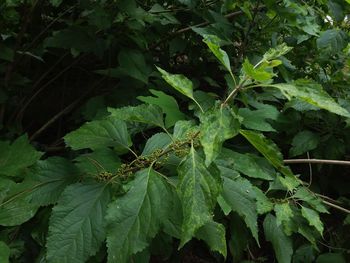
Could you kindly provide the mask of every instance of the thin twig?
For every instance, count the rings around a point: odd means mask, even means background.
[[[283,161],[285,162],[283,163],[290,164],[307,163],[326,164],[343,165],[350,165],[350,161],[336,160],[317,159],[287,159]]]
[[[322,200],[323,203],[329,206],[339,210],[347,213],[350,214],[350,210],[347,209],[332,203],[325,200]]]

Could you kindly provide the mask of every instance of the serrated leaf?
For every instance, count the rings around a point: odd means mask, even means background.
[[[196,231],[207,223],[212,221],[213,211],[218,196],[221,189],[221,181],[219,171],[215,166],[207,167],[205,166],[204,161],[198,154],[192,146],[191,151],[178,168],[179,182],[177,188],[183,209],[183,215],[184,219],[182,227],[182,232],[180,246],[181,247],[186,243],[194,236]]]
[[[173,126],[176,122],[180,120],[185,119],[185,115],[179,110],[179,107],[176,100],[171,96],[161,91],[150,89],[149,91],[154,95],[157,97],[147,96],[149,97],[142,96],[138,96],[137,98],[142,101],[149,104],[153,104],[159,106],[166,115],[165,120],[165,126],[168,128]]]
[[[222,143],[228,139],[232,138],[238,134],[240,126],[240,121],[238,118],[230,108],[226,106],[223,106],[218,109],[214,109],[209,112],[203,113],[200,117],[201,124],[200,128],[201,132],[200,137],[200,141],[203,147],[206,158],[205,163],[208,166],[219,154],[221,150]]]
[[[268,139],[262,134],[254,131],[242,130],[240,130],[240,133],[259,151],[273,166],[284,174],[284,175],[294,177],[292,173],[288,168],[283,165],[283,158],[281,153],[279,149],[275,143]]]
[[[274,87],[280,90],[288,99],[295,98],[299,99],[319,108],[324,109],[339,115],[350,118],[350,114],[347,110],[343,108],[337,103],[334,100],[329,94],[322,89],[321,85],[304,81],[299,81],[293,84],[289,83],[271,84],[271,87]]]
[[[221,224],[211,221],[206,224],[197,230],[196,234],[196,238],[200,239],[207,243],[207,244],[212,251],[216,251],[226,258],[227,254],[226,239],[225,234],[225,227]]]
[[[288,202],[282,202],[284,203],[279,203],[275,204],[274,209],[276,216],[276,222],[278,226],[283,225],[285,221],[286,222],[290,221],[293,217],[293,212]]]
[[[306,218],[310,225],[315,227],[320,234],[322,235],[324,229],[322,221],[320,220],[319,213],[312,209],[302,206],[301,211],[303,217]]]
[[[1,192],[4,192],[3,200],[0,204],[0,225],[7,226],[13,226],[20,225],[32,218],[35,214],[39,207],[39,206],[30,202],[29,194],[38,185],[31,182],[14,183],[13,181],[4,179],[0,181],[2,185],[0,187]]]
[[[79,171],[71,162],[63,158],[59,157],[52,157],[45,160],[38,162],[31,170],[29,176],[31,181],[34,181],[37,185],[30,194],[30,198],[31,202],[38,205],[43,206],[56,203],[59,197],[65,188],[65,187],[74,182],[78,180]]]
[[[11,253],[10,249],[6,243],[2,241],[0,241],[0,262],[5,263],[9,263],[10,251]]]
[[[248,154],[243,154],[224,148],[223,148],[217,160],[216,161],[217,165],[236,170],[243,174],[253,178],[268,180],[273,180],[274,178],[271,172],[267,170],[257,162],[255,158]]]
[[[266,216],[266,217],[263,224],[265,236],[267,241],[271,242],[275,252],[276,256],[277,259],[279,263],[291,263],[292,256],[293,252],[292,240],[283,232],[282,227],[277,224],[277,220],[276,219],[273,215],[270,214]]]
[[[161,73],[162,77],[168,84],[181,93],[195,102],[199,107],[202,111],[203,111],[201,107],[195,99],[193,93],[193,85],[192,81],[188,79],[188,78],[181,74],[171,74],[159,67],[157,67],[158,71]]]
[[[251,231],[253,236],[258,244],[259,243],[258,234],[258,229],[257,218],[258,218],[256,202],[256,195],[252,185],[247,179],[242,178],[232,179],[224,176],[224,181],[222,195],[225,201],[230,205],[231,209],[239,214],[244,220],[247,225]]]
[[[86,123],[76,130],[67,134],[64,138],[65,142],[69,146],[74,150],[78,150],[82,149],[89,148],[93,150],[101,149],[109,147],[119,147],[127,149],[131,146],[131,140],[127,130],[127,127],[125,122],[112,117],[102,120],[98,120]]]
[[[297,156],[314,149],[318,146],[320,139],[319,135],[310,131],[306,130],[303,130],[295,135],[292,142],[292,147],[289,152],[290,156],[293,157]]]
[[[148,124],[164,128],[163,114],[162,110],[159,106],[150,104],[143,104],[136,106],[129,106],[121,108],[108,108],[108,112],[110,112],[112,117],[116,118],[120,120],[136,122]]]
[[[110,197],[109,190],[105,184],[95,183],[77,183],[67,187],[61,196],[57,204],[53,209],[50,220],[47,241],[47,260],[51,263],[84,263],[88,258],[96,253],[105,238],[105,222],[104,218]]]
[[[259,68],[256,68],[250,63],[248,59],[245,59],[245,60],[242,66],[242,69],[245,74],[251,78],[259,82],[267,82],[271,80],[274,76],[274,73],[266,71],[265,70],[258,67]]]
[[[101,172],[105,172],[114,173],[118,169],[121,164],[121,160],[120,159],[115,151],[109,148],[99,149],[94,151],[90,153],[80,155],[74,159],[76,165],[83,174],[90,175],[95,175]]]
[[[220,39],[215,35],[208,35],[204,34],[203,37],[204,37],[203,42],[207,44],[207,45],[211,51],[220,62],[226,69],[230,74],[232,77],[233,75],[231,69],[230,61],[228,56],[226,52],[220,48]]]
[[[11,144],[8,142],[0,141],[0,174],[8,176],[20,176],[20,172],[25,168],[34,164],[38,160],[39,160],[43,153],[36,151],[34,147],[30,145],[27,135],[22,135],[24,136],[19,137]]]
[[[108,262],[129,263],[131,255],[141,251],[147,247],[150,241],[158,232],[161,226],[164,222],[167,216],[172,203],[172,195],[171,190],[163,178],[150,168],[136,172],[134,180],[129,183],[130,190],[124,195],[118,198],[110,204],[109,203],[106,219],[108,223],[107,241],[108,253]]]

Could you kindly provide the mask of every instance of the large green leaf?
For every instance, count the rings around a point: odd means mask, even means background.
[[[288,46],[284,43],[281,44],[273,48],[271,48],[264,54],[263,59],[265,61],[269,61],[280,57],[286,54],[294,48]]]
[[[34,164],[38,160],[39,160],[43,153],[36,151],[33,146],[30,145],[27,135],[23,135],[15,140],[12,144],[8,143],[10,142],[0,141],[0,175],[13,176],[18,176],[23,169]]]
[[[50,220],[47,241],[47,260],[51,263],[84,263],[87,259],[98,251],[105,237],[105,220],[104,218],[110,197],[109,189],[105,184],[95,183],[78,183],[68,186],[62,194],[57,204],[53,209]]]
[[[52,157],[43,161],[39,161],[33,168],[28,176],[30,180],[37,184],[37,187],[35,187],[30,195],[31,202],[42,206],[56,203],[59,197],[67,185],[68,185],[78,180],[79,171],[71,162],[63,158],[59,157]]]
[[[257,219],[258,217],[256,201],[256,194],[251,183],[246,179],[240,177],[236,179],[225,177],[224,178],[223,190],[222,195],[224,199],[233,211],[237,212],[244,220],[246,224],[250,229],[255,240],[259,243],[258,236],[258,228]]]
[[[312,208],[321,213],[328,213],[328,212],[325,206],[323,205],[322,201],[323,200],[318,197],[306,187],[299,187],[295,193],[293,197],[297,199],[301,200],[305,202],[312,207]]]
[[[221,150],[222,144],[225,140],[229,139],[237,135],[239,131],[240,125],[240,120],[228,106],[224,106],[222,107],[213,109],[209,112],[204,113],[200,115],[201,124],[200,128],[201,132],[200,137],[200,141],[204,149],[206,157],[205,164],[208,166],[219,154]]]
[[[129,183],[130,190],[126,194],[118,198],[109,205],[106,218],[108,224],[107,231],[108,262],[128,263],[132,261],[131,256],[145,249],[151,240],[158,232],[161,226],[164,222],[167,216],[172,203],[172,193],[170,187],[162,177],[150,168],[148,168],[135,173],[135,179]]]
[[[316,42],[317,44],[317,48],[321,50],[322,52],[326,52],[330,54],[335,54],[342,51],[346,46],[348,43],[348,38],[347,34],[343,31],[338,29],[330,29],[321,33],[320,37],[318,38]]]
[[[272,118],[268,116],[266,116],[266,111],[265,109],[257,110],[251,110],[248,108],[240,108],[238,112],[238,116],[243,117],[242,125],[249,129],[261,131],[271,132],[272,131],[276,131],[266,119]]]
[[[277,259],[279,263],[291,263],[293,251],[292,240],[287,236],[285,234],[282,229],[282,226],[278,226],[276,218],[272,215],[270,214],[266,216],[266,217],[263,224],[265,236],[267,241],[271,242],[275,252],[276,256]]]
[[[150,104],[140,104],[142,105],[134,106],[129,106],[121,108],[108,108],[108,110],[111,114],[111,116],[120,120],[136,122],[148,124],[164,128],[163,114],[162,110],[159,106]]]
[[[183,209],[183,213],[184,219],[182,227],[182,232],[180,246],[181,247],[191,239],[199,228],[212,221],[213,211],[216,201],[221,189],[221,181],[218,169],[214,166],[206,167],[204,161],[195,150],[192,146],[190,152],[188,155],[178,168],[179,180],[180,180],[177,187]]]
[[[257,158],[253,158],[253,155],[246,154],[242,154],[228,149],[227,148],[223,148],[217,160],[215,161],[217,165],[233,169],[238,171],[243,174],[253,178],[268,180],[273,180],[274,178],[273,171],[268,169],[259,162]]]
[[[149,90],[155,97],[150,96],[148,97],[142,96],[136,97],[140,100],[144,102],[149,104],[153,104],[159,106],[166,115],[165,120],[165,125],[167,128],[172,126],[179,120],[185,119],[185,115],[179,110],[179,107],[176,100],[172,97],[161,91],[151,89]]]
[[[271,87],[274,87],[280,90],[288,99],[295,98],[308,103],[319,108],[324,109],[339,115],[350,118],[350,114],[347,110],[343,108],[337,103],[334,100],[328,93],[323,90],[321,85],[307,81],[303,80],[298,81],[293,83],[289,83],[271,84]]]
[[[243,62],[242,68],[245,74],[251,78],[257,81],[262,82],[267,82],[271,80],[274,76],[275,75],[271,72],[265,71],[264,69],[257,67],[259,68],[256,68],[250,63],[248,59],[245,59],[244,64]]]
[[[290,206],[289,202],[281,202],[283,203],[279,203],[275,204],[274,209],[276,216],[276,222],[278,226],[282,225],[286,222],[290,221],[293,217],[293,211]]]
[[[74,150],[78,150],[88,148],[95,150],[108,147],[119,147],[123,148],[128,149],[131,144],[131,140],[128,132],[127,127],[124,121],[111,117],[103,120],[99,120],[88,122],[75,131],[71,132],[64,137],[65,142],[69,146]]]
[[[285,175],[288,176],[293,176],[292,172],[288,168],[283,165],[283,158],[281,153],[279,149],[275,143],[266,138],[263,134],[253,131],[244,130],[240,130],[240,133],[259,151],[271,164]]]
[[[0,204],[0,225],[7,226],[12,226],[19,225],[27,221],[32,218],[35,214],[39,206],[30,202],[30,196],[31,191],[37,187],[37,184],[30,182],[17,183],[17,184],[10,180],[4,179],[0,179],[0,192],[2,201]]]
[[[212,251],[216,251],[218,252],[226,258],[227,253],[226,240],[225,233],[225,229],[224,225],[211,221],[203,226],[197,230],[196,234],[196,238],[197,238],[206,242]]]

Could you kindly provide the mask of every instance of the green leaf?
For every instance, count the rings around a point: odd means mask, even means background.
[[[205,163],[208,166],[219,154],[221,150],[222,143],[228,139],[232,138],[238,134],[240,126],[240,121],[231,109],[227,106],[223,106],[218,109],[214,109],[209,112],[203,113],[200,117],[201,124],[200,128],[201,132],[200,137],[200,141],[204,149],[205,154],[206,158]]]
[[[29,195],[32,190],[35,189],[36,185],[31,183],[32,182],[15,183],[10,180],[4,179],[0,181],[1,184],[0,189],[4,195],[0,204],[0,225],[7,226],[13,226],[20,225],[32,218],[35,214],[38,209],[38,205],[31,203],[30,200]]]
[[[312,192],[305,187],[299,187],[295,193],[293,197],[301,200],[305,202],[312,207],[312,208],[321,213],[328,213],[327,209],[326,208],[323,204],[321,199],[319,198]]]
[[[158,133],[154,135],[149,139],[148,139],[142,153],[142,155],[149,155],[153,153],[154,151],[164,149],[172,143],[172,141],[168,134],[164,133]]]
[[[164,128],[163,113],[161,108],[156,105],[144,104],[140,104],[142,105],[134,106],[129,106],[121,108],[113,109],[115,108],[108,108],[108,112],[110,112],[112,117],[120,120],[136,122],[148,124]]]
[[[264,54],[263,59],[265,61],[269,61],[280,57],[286,54],[292,50],[293,48],[288,46],[284,43],[281,44],[273,48],[271,48]]]
[[[9,263],[10,251],[10,249],[7,244],[2,241],[0,241],[0,262],[5,263]]]
[[[273,180],[274,176],[272,175],[271,171],[268,170],[258,162],[256,158],[249,154],[243,154],[224,148],[223,148],[216,162],[217,165],[225,167],[230,168],[250,177],[255,178],[266,180]]]
[[[225,227],[221,224],[211,221],[206,224],[197,230],[196,234],[196,238],[205,241],[212,251],[216,251],[218,252],[226,258],[227,254],[226,240],[225,233]]]
[[[290,221],[293,217],[293,212],[289,204],[289,202],[285,202],[276,204],[275,203],[274,210],[276,214],[276,222],[278,226],[282,225],[286,222]]]
[[[124,121],[114,118],[110,117],[103,120],[99,120],[88,122],[83,125],[78,129],[68,134],[64,137],[65,143],[69,146],[74,150],[78,150],[88,148],[95,150],[108,147],[121,147],[127,149],[131,146],[131,140],[127,130],[127,127]]]
[[[276,131],[266,119],[266,111],[264,110],[251,110],[247,108],[240,108],[238,112],[239,116],[243,117],[242,125],[249,129],[268,132]]]
[[[291,263],[292,256],[293,252],[292,239],[285,235],[285,234],[282,229],[282,226],[278,226],[276,218],[272,215],[270,214],[266,216],[266,217],[263,224],[265,236],[267,241],[271,242],[275,252],[276,256],[277,259],[279,263]]]
[[[186,158],[181,164],[178,169],[179,181],[177,188],[182,205],[184,219],[182,227],[182,232],[180,246],[181,247],[186,243],[194,236],[196,231],[201,227],[212,220],[213,212],[221,187],[221,181],[218,169],[214,166],[206,167],[202,158],[198,154],[192,146],[191,150]]]
[[[319,255],[316,261],[316,263],[346,263],[346,259],[344,257],[341,253],[324,253],[326,254]]]
[[[114,150],[107,148],[103,149],[99,149],[90,153],[80,155],[73,160],[76,162],[76,166],[85,174],[90,175],[95,175],[104,172],[114,173],[118,169],[121,164],[121,160],[120,159]]]
[[[195,122],[193,121],[185,121],[181,120],[183,121],[179,121],[175,124],[173,132],[173,138],[177,140],[186,140],[192,134],[194,134],[199,131],[199,127],[195,125]]]
[[[306,81],[298,81],[293,84],[289,83],[272,84],[271,87],[274,87],[280,90],[288,99],[295,98],[308,103],[319,108],[324,109],[339,115],[350,118],[350,113],[345,109],[335,102],[333,98],[326,92],[322,89],[321,85],[313,83]]]
[[[172,97],[161,91],[150,89],[149,91],[154,95],[157,97],[148,96],[150,97],[138,96],[137,98],[142,101],[149,104],[153,104],[159,106],[166,115],[165,120],[165,127],[169,128],[173,126],[176,122],[180,120],[185,119],[185,115],[179,110],[179,107],[176,100]]]
[[[36,165],[32,169],[27,177],[30,177],[30,181],[34,181],[37,187],[35,187],[30,195],[31,202],[38,205],[43,206],[56,203],[59,197],[65,188],[65,187],[79,179],[79,172],[77,168],[69,161],[63,158],[59,157],[52,157],[42,161],[38,161]]]
[[[274,205],[270,200],[264,193],[261,189],[257,187],[253,187],[253,189],[255,192],[256,197],[256,201],[257,211],[259,215],[261,215],[269,212],[273,210],[274,206]]]
[[[193,93],[193,82],[183,75],[179,74],[171,74],[159,67],[157,67],[158,71],[161,73],[162,77],[168,84],[181,93],[187,97],[191,99],[198,105],[200,109],[202,109],[201,107],[195,99]]]
[[[164,222],[168,214],[172,201],[171,202],[172,195],[170,187],[163,178],[150,168],[139,171],[135,175],[135,179],[129,183],[130,190],[124,195],[118,198],[109,205],[106,218],[108,225],[107,239],[108,255],[108,262],[113,262],[124,263],[130,262],[130,256],[143,250],[147,247],[152,238],[157,234],[161,226]]]
[[[245,74],[251,78],[259,82],[269,82],[275,75],[274,73],[268,72],[263,69],[259,68],[255,68],[249,61],[248,59],[245,59],[244,64],[243,62],[242,68]]]
[[[30,145],[27,135],[22,135],[24,136],[18,137],[11,145],[10,142],[0,141],[0,174],[8,176],[21,176],[21,172],[23,172],[24,168],[28,167],[34,164],[38,160],[39,160],[43,153],[36,151],[33,146]]]
[[[50,220],[47,241],[47,260],[51,263],[75,263],[84,262],[98,251],[105,237],[105,222],[104,218],[110,197],[109,190],[105,184],[93,183],[77,183],[67,187],[61,196],[57,204],[53,209]]]
[[[256,195],[252,185],[247,179],[242,178],[232,179],[224,176],[224,180],[222,196],[229,206],[243,218],[246,224],[251,231],[253,236],[259,245],[258,233],[258,229],[257,218],[258,218],[256,202]]]
[[[323,230],[324,230],[323,224],[320,219],[319,214],[319,213],[312,209],[303,206],[302,205],[301,212],[304,218],[306,218],[311,226],[314,226],[321,235],[323,234]]]
[[[146,63],[144,55],[139,51],[137,50],[121,50],[118,56],[118,61],[120,65],[118,69],[118,71],[121,75],[125,75],[141,81],[142,82],[146,84],[148,83],[148,78],[151,74],[152,72],[152,68]]]
[[[283,165],[283,158],[281,153],[279,149],[275,143],[266,138],[263,134],[252,131],[244,130],[240,130],[240,132],[258,151],[277,169],[287,176],[292,176],[294,177],[292,173],[288,168]]]
[[[344,31],[337,29],[330,29],[321,33],[320,37],[319,37],[316,42],[318,50],[319,49],[330,54],[335,54],[340,52],[346,47],[348,43],[347,38],[348,40],[348,37]]]
[[[207,45],[211,51],[220,62],[226,69],[230,74],[232,77],[233,75],[231,69],[230,61],[228,56],[226,52],[220,48],[220,39],[215,35],[206,35],[206,34],[202,36],[204,37],[203,42],[207,44]]]
[[[290,156],[293,157],[297,156],[314,149],[319,145],[320,139],[319,135],[307,130],[304,130],[295,135],[292,142],[292,147],[289,152]]]

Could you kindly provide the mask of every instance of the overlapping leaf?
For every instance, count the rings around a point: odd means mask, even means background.
[[[131,140],[125,122],[116,118],[110,117],[103,120],[99,120],[88,122],[75,131],[71,132],[64,137],[65,142],[69,146],[74,150],[78,150],[88,148],[95,150],[108,147],[115,147],[127,149],[131,144]]]
[[[205,164],[208,166],[219,154],[221,150],[222,144],[225,140],[229,139],[237,135],[239,131],[240,125],[240,120],[228,106],[222,106],[224,107],[217,108],[205,113],[200,116],[201,122],[200,131],[201,129],[200,140],[202,145],[206,156]]]
[[[15,140],[12,144],[4,141],[0,141],[0,174],[8,176],[19,176],[21,171],[25,168],[32,165],[44,154],[35,150],[33,146],[30,145],[28,138],[25,134]]]
[[[207,168],[204,163],[204,161],[195,150],[192,146],[190,153],[178,168],[179,180],[180,180],[177,187],[183,209],[183,213],[184,219],[182,227],[182,231],[180,247],[181,247],[191,239],[199,228],[212,221],[212,212],[221,189],[221,181],[218,169],[214,166]]]
[[[125,195],[118,198],[109,205],[106,218],[108,223],[107,243],[108,251],[108,262],[126,263],[131,262],[131,256],[136,253],[141,251],[147,247],[150,241],[158,232],[161,226],[165,220],[172,203],[172,193],[164,179],[150,168],[147,168],[136,173],[135,178],[129,185],[130,189]]]
[[[49,229],[47,241],[47,260],[51,263],[84,263],[88,258],[96,253],[105,238],[105,220],[104,218],[109,200],[109,189],[104,184],[94,183],[78,183],[67,187],[59,200],[57,205],[53,208]]]

